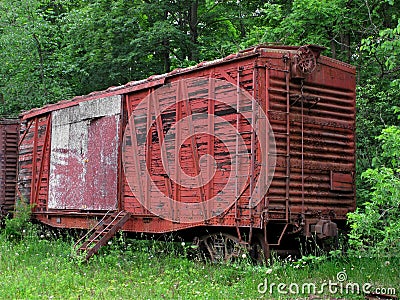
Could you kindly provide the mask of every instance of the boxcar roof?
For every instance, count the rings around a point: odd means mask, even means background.
[[[282,46],[258,45],[238,52],[222,58],[211,61],[205,61],[191,67],[175,69],[171,72],[158,75],[154,75],[142,80],[128,82],[127,84],[118,86],[113,86],[101,91],[96,91],[86,95],[78,96],[68,100],[63,100],[53,104],[49,104],[39,108],[35,108],[21,113],[20,117],[24,120],[53,111],[76,105],[81,102],[110,96],[118,94],[123,94],[140,90],[164,84],[166,78],[169,78],[180,74],[192,72],[199,69],[221,64],[246,57],[257,56],[264,52],[290,52],[298,50],[299,46]],[[338,64],[338,63],[347,69],[355,69],[353,66],[336,60],[325,57],[327,59]],[[307,45],[318,49],[318,52],[326,48],[314,45]]]

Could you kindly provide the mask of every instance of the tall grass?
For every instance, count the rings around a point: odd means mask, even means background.
[[[130,240],[122,237],[117,238],[87,263],[82,260],[72,252],[72,239],[55,239],[31,231],[23,234],[23,238],[18,240],[12,239],[3,232],[0,236],[0,299],[288,299],[307,298],[309,293],[289,294],[282,294],[275,288],[272,294],[267,291],[261,294],[257,289],[267,278],[268,283],[300,284],[313,282],[317,284],[336,280],[337,273],[345,271],[349,281],[357,283],[370,283],[376,287],[392,287],[399,291],[399,258],[388,258],[348,256],[338,255],[332,258],[324,257],[319,259],[311,257],[298,261],[277,259],[272,266],[255,266],[248,258],[229,264],[218,264],[187,258],[188,246],[180,243]],[[333,294],[326,291],[325,297],[344,297],[348,299],[364,299],[362,294]]]

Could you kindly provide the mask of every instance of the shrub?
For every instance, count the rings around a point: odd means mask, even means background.
[[[30,235],[34,232],[35,226],[30,222],[31,212],[31,206],[26,203],[22,200],[16,201],[15,210],[12,218],[8,217],[5,221],[5,227],[4,232],[6,236],[12,239],[16,239],[18,240],[25,236]]]
[[[369,199],[353,213],[348,213],[348,218],[351,229],[349,237],[350,245],[357,249],[367,250],[381,254],[399,254],[400,244],[400,156],[400,127],[392,126],[383,130],[381,135],[377,139],[382,142],[382,152],[380,156],[375,159],[376,167],[363,172],[362,177],[366,184],[370,186]]]

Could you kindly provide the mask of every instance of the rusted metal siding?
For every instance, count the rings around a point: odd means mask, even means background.
[[[116,97],[103,98],[80,103],[79,105],[52,112],[51,156],[50,161],[50,180],[48,209],[106,210],[117,209],[117,184],[120,116],[121,106],[121,97]]]
[[[19,124],[18,120],[8,119],[0,119],[0,218],[13,210],[15,201],[16,182],[17,174],[18,141],[19,128]]]

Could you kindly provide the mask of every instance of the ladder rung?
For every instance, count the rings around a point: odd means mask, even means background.
[[[271,131],[271,134],[272,132],[275,136],[279,135],[278,136],[282,135],[285,136],[289,136],[289,133],[285,132],[275,132]]]
[[[274,113],[289,114],[289,112],[288,111],[284,111],[272,110],[268,110],[269,114],[270,112]]]
[[[272,208],[274,209],[268,208],[268,213],[284,213],[286,212],[286,208]]]
[[[268,88],[268,90],[274,92],[284,93],[286,94],[290,92],[287,90],[282,89]]]
[[[277,156],[282,156],[289,157],[289,154],[279,153],[270,153],[269,151],[268,155]]]
[[[286,179],[290,177],[291,176],[285,175],[267,175],[270,177],[275,178],[279,178],[277,179],[282,178]]]
[[[275,219],[281,219],[285,218],[281,215],[286,215],[286,211],[270,211],[272,212],[267,212],[271,215],[276,215],[278,218]]]
[[[239,135],[244,134],[251,134],[255,132],[253,131],[240,131],[239,133],[239,131],[235,134]]]
[[[285,205],[281,205],[277,204],[279,205],[274,204],[276,205],[272,204],[273,205],[269,204],[271,205],[267,208],[270,210],[271,209],[276,209],[281,210],[286,209],[286,206]],[[282,197],[277,197],[273,199],[277,200],[276,199],[286,200],[286,198]],[[267,198],[271,200],[273,198]]]

